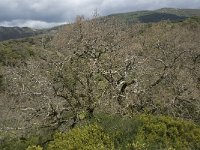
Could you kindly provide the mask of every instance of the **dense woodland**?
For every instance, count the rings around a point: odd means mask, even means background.
[[[95,149],[133,149],[137,150],[144,149],[200,149],[200,23],[199,18],[190,18],[178,22],[164,21],[156,23],[128,23],[114,17],[99,17],[96,13],[93,19],[88,20],[81,16],[77,17],[75,23],[62,26],[56,34],[43,34],[38,36],[16,40],[0,42],[0,149],[7,150],[20,150],[24,149],[33,150]]]

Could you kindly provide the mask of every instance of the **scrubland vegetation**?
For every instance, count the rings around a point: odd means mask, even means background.
[[[77,17],[75,23],[64,26],[54,36],[46,34],[19,40],[0,42],[0,149],[7,150],[43,150],[89,149],[93,150],[98,149],[172,149],[200,149],[200,44],[199,40],[200,30],[200,22],[198,18],[190,18],[180,22],[163,21],[156,23],[141,23],[127,24],[113,17],[100,17],[96,14],[92,20],[87,20],[82,17]]]

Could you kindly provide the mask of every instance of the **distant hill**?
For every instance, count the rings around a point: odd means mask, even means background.
[[[176,21],[180,21],[190,17],[200,17],[200,9],[183,9],[167,8],[164,8],[160,9],[152,11],[140,11],[124,13],[114,14],[109,15],[108,17],[114,17],[112,16],[119,18],[119,19],[124,21],[128,23],[139,22],[145,23],[154,22],[158,22],[164,20]]]
[[[173,14],[178,16],[193,17],[200,17],[200,9],[183,9],[169,8],[162,8],[155,11],[157,12],[164,13]]]
[[[57,32],[63,25],[62,26],[58,26],[51,28],[47,29],[43,29],[37,30],[39,29],[34,29],[26,27],[6,27],[0,26],[0,41],[3,41],[13,39],[17,39],[29,37],[38,35],[43,34],[55,34],[55,32]]]
[[[43,31],[41,30],[36,30],[26,27],[21,27],[23,28],[17,27],[0,27],[0,41],[2,41],[12,39],[16,39],[32,36],[37,35],[43,33]]]

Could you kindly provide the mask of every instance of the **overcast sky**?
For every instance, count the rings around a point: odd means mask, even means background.
[[[68,22],[72,22],[76,15],[83,15],[87,17],[90,17],[96,8],[101,15],[106,15],[114,13],[133,11],[140,10],[151,10],[165,7],[182,8],[200,8],[200,0],[0,0],[0,26],[26,26],[36,28],[45,27],[49,27]]]

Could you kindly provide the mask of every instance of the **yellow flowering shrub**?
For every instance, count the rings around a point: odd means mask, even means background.
[[[157,149],[179,149],[183,150],[194,149],[200,149],[200,127],[191,122],[164,116],[163,116],[142,115],[138,117],[139,121],[142,122],[142,126],[139,129],[135,138],[134,139],[132,144],[128,144],[127,148],[132,149],[146,149],[150,150]]]
[[[42,147],[33,145],[34,146],[30,146],[25,150],[43,150],[43,148]]]
[[[110,150],[114,149],[114,145],[112,141],[108,135],[104,133],[103,129],[97,125],[87,125],[89,126],[78,127],[73,129],[68,132],[64,133],[57,133],[55,136],[53,141],[48,144],[48,150],[91,150]]]

